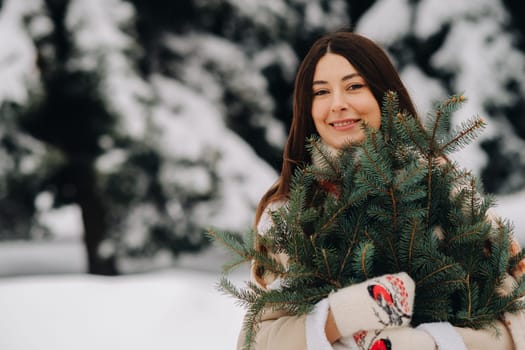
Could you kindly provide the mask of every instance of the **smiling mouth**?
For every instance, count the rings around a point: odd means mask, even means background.
[[[337,128],[345,127],[353,125],[361,121],[360,119],[350,119],[348,120],[340,121],[332,123],[329,123],[329,126],[330,125]]]

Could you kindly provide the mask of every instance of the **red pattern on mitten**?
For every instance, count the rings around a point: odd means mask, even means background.
[[[429,350],[436,350],[436,344],[433,338],[427,332],[409,327],[396,327],[394,328],[386,328],[382,330],[375,330],[361,331],[354,334],[353,339],[356,342],[354,346],[346,346],[349,348],[355,348],[356,344],[359,350],[402,350],[406,349]],[[345,338],[340,343],[345,344],[349,343]],[[460,346],[457,350],[462,350]]]
[[[342,336],[351,336],[360,330],[379,329],[390,327],[408,326],[411,318],[415,286],[413,281],[405,272],[392,275],[386,275],[368,280],[342,289],[329,295],[328,299],[333,316],[338,329]]]

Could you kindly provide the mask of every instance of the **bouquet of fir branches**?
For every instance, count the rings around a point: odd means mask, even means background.
[[[281,279],[280,288],[268,290],[249,282],[242,288],[236,286],[225,277],[220,281],[220,288],[246,306],[248,311],[245,323],[247,345],[253,341],[262,312],[267,308],[299,315],[309,312],[317,302],[334,290],[388,273],[407,272],[416,283],[416,289],[412,325],[428,322],[447,321],[456,326],[480,328],[498,319],[503,313],[516,311],[525,307],[519,299],[525,291],[525,278],[521,280],[511,293],[504,295],[498,292],[506,275],[525,255],[525,249],[515,256],[510,256],[512,226],[508,221],[488,214],[495,200],[484,193],[479,180],[472,174],[448,159],[448,155],[470,143],[484,127],[483,119],[474,118],[451,131],[450,117],[466,99],[457,94],[438,104],[424,126],[413,116],[399,110],[396,92],[388,92],[383,99],[381,128],[377,130],[364,126],[365,140],[359,144],[347,145],[335,155],[328,151],[318,137],[308,139],[308,148],[314,161],[309,165],[295,171],[287,204],[271,213],[274,226],[257,242],[268,251],[287,254],[289,263],[284,266],[255,248],[256,232],[250,232],[244,237],[225,232],[210,231],[209,235],[233,253],[235,257],[224,269],[228,270],[243,262],[255,261],[258,265]]]

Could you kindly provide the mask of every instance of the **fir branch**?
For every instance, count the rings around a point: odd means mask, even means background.
[[[379,186],[375,185],[377,184],[372,182],[368,180],[370,179],[362,174],[358,174],[357,177],[360,183],[364,185],[365,187],[372,188],[374,189],[376,193],[381,193],[385,195],[389,194],[388,188],[383,188]],[[368,194],[372,194],[372,191],[369,191]]]
[[[474,178],[471,178],[470,183],[470,189],[471,193],[470,200],[470,208],[469,206],[470,211],[470,215],[471,221],[475,216],[475,215],[474,211],[476,207],[476,195],[475,197],[476,191],[476,182]]]
[[[412,260],[414,253],[414,248],[416,237],[417,232],[418,234],[418,225],[417,221],[413,220],[412,230],[410,232],[410,237],[408,249],[408,259],[407,263],[408,271],[407,271],[410,275],[412,272]]]
[[[429,171],[429,169],[420,165],[421,164],[417,163],[412,165],[410,164],[407,165],[400,170],[396,171],[394,184],[397,191],[404,193],[411,188],[414,188],[421,191],[420,182],[423,178]]]
[[[245,337],[242,349],[245,350],[251,350],[255,342],[255,338],[257,334],[260,327],[260,322],[262,318],[262,313],[265,307],[263,303],[256,301],[251,304],[247,312],[243,322],[243,329],[245,332]]]
[[[248,241],[247,244],[237,235],[232,233],[226,232],[220,232],[213,229],[209,229],[206,234],[212,240],[222,245],[226,248],[232,253],[236,255],[232,261],[233,262],[228,263],[223,266],[223,271],[227,272],[238,266],[243,263],[250,261],[253,257],[253,253],[251,241]]]
[[[445,135],[449,131],[450,125],[450,114],[458,109],[459,105],[465,102],[466,98],[462,95],[452,95],[443,102],[438,104],[435,108],[435,113],[433,117],[429,120],[431,124],[430,129],[431,129],[430,144],[434,145],[438,144],[437,140],[439,136]]]
[[[425,289],[432,291],[437,294],[442,294],[445,290],[448,294],[452,294],[456,290],[464,287],[465,283],[465,278],[456,278],[454,279],[438,280],[429,283],[425,283]],[[415,292],[422,294],[421,288]]]
[[[501,306],[501,310],[506,311],[506,310],[513,311],[522,311],[525,307],[525,301],[523,300],[523,296],[525,291],[525,287],[523,283],[521,283],[521,287],[517,288],[516,288],[515,292],[510,295],[506,298],[508,300],[502,308]]]
[[[347,262],[350,257],[352,254],[354,246],[357,241],[358,235],[361,228],[359,225],[355,225],[354,227],[352,236],[351,241],[352,243],[347,245],[346,253],[345,253],[344,257],[341,262],[339,270],[338,279],[339,280],[343,280],[343,274],[346,269]],[[360,222],[359,218],[356,222]]]
[[[466,291],[467,301],[467,311],[466,309],[467,317],[470,318],[471,318],[472,310],[472,293],[470,281],[470,275],[467,273],[465,280]]]
[[[328,263],[326,252],[326,249],[321,249],[321,253],[323,258],[324,266],[325,264],[326,273],[328,274],[328,278],[329,280],[333,280],[332,275],[329,264]]]
[[[378,175],[380,181],[376,181],[374,185],[373,185],[377,191],[389,195],[389,191],[388,188],[392,181],[391,176],[386,174],[385,170],[390,170],[392,167],[381,167],[380,161],[387,163],[391,160],[387,158],[381,158],[380,154],[385,145],[381,143],[381,141],[379,133],[375,131],[368,131],[366,136],[367,136],[362,149],[363,154],[367,161],[362,163],[363,169],[361,173],[366,173],[370,175],[375,179]],[[367,171],[368,166],[371,166],[371,171]],[[379,185],[383,183],[383,186]]]
[[[332,155],[327,151],[325,147],[320,140],[319,136],[313,136],[308,139],[306,144],[309,152],[313,157],[318,157],[318,160],[324,164],[328,165],[328,166],[335,178],[338,178],[340,175],[340,170],[335,161]]]
[[[272,273],[277,276],[280,276],[287,273],[286,267],[272,257],[263,252],[254,251],[252,260],[256,262],[258,266],[262,268],[266,272]]]
[[[432,134],[430,138],[434,143],[436,139],[436,135],[439,128],[440,123],[443,111],[439,108],[436,112],[435,123],[434,121],[434,126],[432,129]]]
[[[420,285],[424,283],[426,281],[439,274],[448,270],[451,270],[457,267],[457,263],[452,263],[442,266],[436,270],[432,271],[416,281],[416,285]]]
[[[360,255],[360,270],[363,274],[364,280],[368,279],[372,277],[370,273],[369,274],[370,269],[370,265],[372,261],[373,261],[372,256],[374,252],[374,246],[372,242],[363,242],[360,249],[357,250],[361,252],[359,255]]]
[[[427,195],[426,216],[426,222],[428,228],[430,225],[431,210],[432,200],[432,173],[433,175],[432,169],[434,164],[433,160],[431,156],[429,156],[428,159],[428,164],[427,166],[429,170],[428,169],[427,176]]]
[[[397,206],[397,202],[395,194],[395,191],[393,187],[392,186],[389,190],[390,199],[392,204],[392,221],[393,231],[396,232],[397,230],[397,223],[398,213]],[[394,250],[393,253],[395,253]]]
[[[393,267],[393,271],[401,271],[401,265],[399,259],[399,255],[398,255],[396,250],[395,245],[392,241],[392,236],[391,238],[389,234],[384,240],[387,242],[387,250],[390,254],[389,257],[395,262],[395,266]],[[370,228],[369,230],[365,230],[365,236],[372,241],[375,247],[378,247],[383,246],[376,238],[375,240],[372,234]]]
[[[521,260],[525,259],[525,248],[522,248],[520,252],[510,258],[508,263],[509,267],[509,272],[512,272],[518,265]]]
[[[447,154],[451,153],[455,151],[459,148],[464,146],[468,144],[476,138],[480,132],[484,129],[486,125],[485,121],[481,118],[475,118],[461,124],[460,128],[452,132],[452,137],[448,141],[446,140],[440,144],[438,151],[442,154]]]
[[[498,267],[502,275],[505,271],[506,264],[509,260],[510,250],[511,248],[510,243],[511,231],[511,227],[501,220],[498,220],[495,222],[496,226],[496,233],[495,238],[498,240],[493,244],[491,244],[490,251],[490,255],[496,260],[492,260],[491,263]]]
[[[243,327],[245,334],[243,349],[251,349],[255,341],[259,328],[260,321],[265,310],[280,312],[284,312],[290,315],[296,314],[300,315],[309,312],[315,303],[327,296],[332,288],[312,288],[308,290],[304,294],[293,290],[291,291],[285,288],[270,290],[264,290],[254,285],[249,283],[249,287],[257,297],[250,305],[243,323]]]
[[[320,229],[321,231],[326,229],[332,225],[333,225],[336,220],[350,208],[361,201],[363,199],[369,196],[369,192],[363,192],[360,196],[356,198],[352,198],[352,199],[344,203],[336,212],[332,214],[326,222]]]
[[[230,280],[223,276],[217,285],[217,288],[222,292],[227,295],[233,296],[237,299],[236,302],[239,306],[245,307],[249,307],[257,298],[257,294],[252,288],[246,289],[241,289],[234,285]]]
[[[388,143],[391,140],[394,132],[393,121],[394,121],[394,117],[399,109],[399,105],[398,96],[396,92],[389,90],[385,94],[382,105],[382,125],[385,125],[384,131],[385,139]]]
[[[484,238],[487,234],[490,229],[490,225],[488,223],[481,221],[474,223],[470,225],[463,225],[457,228],[457,232],[461,232],[458,234],[456,234],[449,238],[448,242],[449,246],[460,245]]]
[[[428,154],[428,149],[426,146],[429,142],[429,136],[425,131],[420,128],[419,124],[415,121],[413,116],[405,113],[396,113],[396,119],[400,125],[404,130],[407,134],[408,139],[412,145],[416,147],[416,148],[420,154],[424,155]]]

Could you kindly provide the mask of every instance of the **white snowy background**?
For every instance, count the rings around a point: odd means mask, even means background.
[[[85,276],[85,257],[81,239],[80,211],[74,206],[46,212],[40,220],[58,233],[53,241],[39,242],[11,242],[0,245],[0,350],[137,349],[234,349],[243,311],[228,297],[222,295],[214,288],[220,273],[220,265],[228,259],[222,252],[212,248],[199,255],[184,255],[174,266],[154,272],[113,277]],[[166,152],[177,149],[187,155],[200,154],[205,147],[220,147],[228,156],[221,167],[224,178],[233,180],[224,189],[223,211],[210,216],[212,224],[240,228],[248,227],[255,202],[276,176],[275,172],[257,158],[247,145],[220,122],[220,109],[211,102],[218,87],[210,83],[207,90],[198,93],[188,87],[192,80],[205,79],[196,60],[194,66],[187,66],[186,85],[159,76],[149,87],[127,71],[126,63],[107,57],[108,68],[117,72],[107,84],[115,84],[111,91],[120,92],[115,98],[115,108],[128,110],[129,119],[122,121],[124,129],[132,135],[139,135],[144,129],[135,113],[141,109],[128,97],[135,93],[146,97],[154,92],[163,100],[153,116],[166,132],[158,142]],[[453,84],[460,91],[464,91],[471,102],[462,110],[457,121],[483,112],[480,102],[486,99],[508,99],[503,91],[490,89],[498,84],[490,84],[510,74],[523,74],[524,57],[510,53],[504,66],[500,64],[499,52],[510,52],[508,40],[503,37],[487,48],[486,33],[496,35],[505,16],[498,8],[497,1],[426,0],[421,2],[414,25],[418,36],[426,37],[443,21],[453,20],[457,22],[445,46],[434,59],[437,66],[463,66]],[[37,1],[6,0],[0,16],[0,59],[7,52],[30,52],[19,56],[29,59],[12,61],[11,69],[2,71],[0,90],[3,99],[24,100],[27,92],[18,82],[35,79],[31,61],[31,47],[14,20],[16,11],[26,10]],[[357,30],[385,44],[408,31],[408,0],[383,0],[377,2],[357,24]],[[432,101],[445,95],[444,88],[410,65],[401,72],[420,109],[429,110]],[[497,213],[514,221],[518,239],[525,244],[525,191],[498,197]],[[196,37],[174,50],[188,52],[205,47],[216,55],[218,61],[229,62],[237,53],[225,42],[206,42],[206,37]],[[78,31],[86,38],[77,40],[86,52],[100,46],[118,48],[126,45],[126,39],[100,27],[86,29],[101,31],[97,41],[86,40],[94,37]],[[487,160],[475,144],[458,155],[458,161],[477,172]],[[185,143],[186,148],[175,147],[169,143],[180,138],[190,125],[200,131],[199,136]],[[99,169],[110,171],[122,155],[116,150],[100,161]],[[82,13],[99,1],[75,1],[78,17],[71,15],[70,21],[82,21]],[[249,15],[258,12],[257,2],[232,1]],[[180,101],[181,95],[184,102],[180,119],[170,121],[169,112],[181,106],[170,106],[170,101]],[[195,182],[200,186],[206,186],[207,176],[189,172],[186,178],[176,180]],[[490,120],[486,138],[495,130],[510,128],[503,121]],[[274,130],[273,138],[278,144],[283,136],[279,125],[269,124],[268,131]],[[240,269],[231,278],[240,283],[247,278],[247,269]],[[460,21],[468,13],[475,16],[491,15],[481,21]],[[311,22],[324,20],[314,7],[309,13]],[[266,14],[284,15],[277,6],[264,8]],[[46,20],[34,23],[34,31],[46,31]],[[250,92],[264,88],[254,75]],[[239,174],[248,179],[242,188],[234,180]],[[295,64],[295,58],[282,51],[283,59]],[[48,202],[44,194],[39,202],[44,211]],[[522,150],[525,146],[517,141],[509,147]],[[247,65],[256,63],[232,61]],[[203,119],[190,118],[199,114]],[[88,60],[79,64],[91,64]]]

